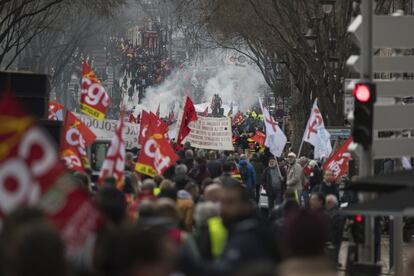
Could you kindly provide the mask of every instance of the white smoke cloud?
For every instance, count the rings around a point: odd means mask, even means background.
[[[266,85],[263,77],[256,66],[246,64],[242,66],[228,63],[223,63],[222,59],[215,57],[204,61],[202,65],[194,66],[190,66],[186,69],[178,69],[174,72],[158,86],[151,87],[146,90],[146,95],[141,104],[148,110],[155,112],[160,103],[160,112],[161,116],[166,116],[170,110],[177,111],[184,101],[184,90],[188,85],[188,77],[192,82],[196,81],[195,75],[201,72],[205,72],[207,67],[210,75],[202,86],[202,95],[206,102],[210,102],[214,94],[218,94],[222,99],[224,104],[238,106],[239,110],[245,111],[257,102],[260,88]],[[200,102],[193,102],[197,104]]]

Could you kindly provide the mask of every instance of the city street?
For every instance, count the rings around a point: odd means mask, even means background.
[[[0,0],[0,276],[345,276],[414,275],[414,92],[414,0],[91,0]]]

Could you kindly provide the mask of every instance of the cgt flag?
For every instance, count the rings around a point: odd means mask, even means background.
[[[51,120],[59,120],[59,121],[63,120],[64,114],[64,106],[60,104],[55,101],[49,101],[48,110],[48,119]]]
[[[103,163],[98,182],[101,186],[103,184],[105,177],[112,176],[117,180],[117,188],[122,190],[125,165],[125,157],[126,153],[125,146],[123,138],[124,116],[124,111],[121,111],[121,113],[115,135],[112,139],[111,144],[108,150],[106,158]]]
[[[24,110],[11,93],[6,91],[0,101],[0,185],[1,189],[0,196],[0,217],[3,217],[21,204],[33,204],[38,203],[41,197],[50,187],[54,185],[56,180],[63,171],[63,165],[60,161],[54,144],[50,137],[39,127],[36,124],[34,119],[26,114]]]
[[[263,133],[257,130],[254,136],[251,137],[252,141],[253,140],[261,146],[264,146],[265,144],[266,135]]]
[[[190,122],[198,120],[197,119],[197,114],[195,108],[191,99],[187,96],[186,98],[183,115],[182,116],[177,139],[177,147],[180,147],[182,142],[186,136],[190,133],[191,129],[189,127]]]
[[[347,152],[349,146],[352,142],[352,137],[349,137],[335,153],[325,162],[323,166],[323,170],[325,171],[329,170],[332,171],[335,177],[335,180],[341,177],[347,173],[348,169],[349,160],[351,159],[351,153]]]
[[[169,141],[165,137],[164,129],[159,125],[152,123],[149,127],[147,131],[147,136],[142,146],[136,167],[136,171],[143,174],[153,177],[158,174],[161,175],[167,169],[172,165],[179,159]]]
[[[83,66],[83,73],[81,95],[80,104],[80,108],[81,112],[99,120],[104,120],[107,108],[109,107],[110,101],[109,97],[104,88],[90,67],[84,61]]]
[[[330,136],[329,132],[325,128],[324,123],[319,107],[318,109],[317,100],[316,98],[312,108],[310,117],[306,126],[305,132],[303,137],[303,141],[307,142],[315,147],[314,154],[315,159],[326,158],[330,155],[332,151],[332,147],[330,141]]]
[[[61,141],[61,155],[66,164],[69,169],[84,171],[85,168],[89,166],[87,155],[86,148],[93,143],[96,139],[96,135],[80,120],[71,112],[67,111],[64,124],[63,133]]]

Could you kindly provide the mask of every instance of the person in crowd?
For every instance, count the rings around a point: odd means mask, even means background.
[[[205,188],[203,195],[203,198],[205,202],[210,202],[208,201],[215,203],[219,203],[221,199],[223,192],[222,184],[214,183]]]
[[[331,194],[335,195],[338,200],[339,198],[339,190],[338,186],[335,182],[335,177],[334,173],[330,170],[326,170],[324,176],[324,180],[312,189],[312,193],[316,192],[321,193],[326,197],[327,195]]]
[[[225,162],[222,166],[222,172],[221,176],[218,177],[218,180],[224,185],[231,185],[240,184],[241,182],[233,177],[232,172],[232,171],[234,164],[233,162]]]
[[[322,213],[325,209],[325,198],[324,194],[317,192],[313,192],[310,197],[309,204],[309,208],[314,211],[316,212],[320,212]]]
[[[334,247],[334,257],[336,262],[338,262],[339,252],[341,247],[344,227],[345,226],[346,218],[341,212],[339,208],[339,204],[338,200],[334,194],[330,194],[325,197],[326,205],[326,209],[325,214],[329,217],[330,227],[330,241]]]
[[[282,203],[283,187],[283,178],[281,175],[280,171],[277,166],[276,159],[270,156],[268,166],[263,172],[261,178],[262,178],[262,182],[268,198],[268,210],[271,211],[275,205]]]
[[[219,160],[217,160],[217,155],[215,151],[210,151],[208,154],[209,161],[208,159],[207,164],[207,168],[210,174],[211,178],[216,178],[220,176],[222,172],[221,168],[221,164]]]
[[[126,210],[127,206],[124,194],[115,187],[104,187],[99,190],[96,198],[96,202],[98,207],[104,216],[106,220],[108,227],[113,228],[121,225],[125,223],[126,215]]]
[[[128,275],[155,276],[166,276],[170,275],[174,272],[177,253],[177,248],[166,232],[161,229],[148,229],[140,226],[136,226],[132,228],[126,228],[113,233],[109,236],[102,249],[104,253],[102,258],[97,265],[97,269],[101,276],[124,276]]]
[[[323,175],[322,171],[319,166],[316,160],[311,160],[308,165],[309,169],[309,191],[313,191],[311,190],[317,185],[323,181]]]
[[[277,267],[277,275],[284,276],[302,276],[313,275],[332,276],[337,275],[334,269],[325,254],[325,245],[329,237],[329,233],[328,224],[325,217],[320,213],[316,213],[308,209],[301,209],[297,212],[293,213],[287,218],[283,232],[282,243],[282,248],[281,252],[285,260]]]
[[[286,216],[291,207],[298,207],[298,201],[297,203],[295,192],[291,190],[286,190],[283,195],[283,202],[281,202],[281,204],[274,206],[274,208],[270,210],[269,219],[270,222],[275,223],[280,219]]]
[[[257,186],[256,179],[256,173],[253,166],[252,165],[248,160],[246,155],[242,154],[240,157],[240,160],[238,164],[238,167],[241,178],[243,182],[246,186],[248,190],[251,200],[255,201],[256,199],[256,184]]]
[[[201,186],[201,184],[206,178],[210,177],[210,172],[209,172],[206,164],[206,160],[200,157],[196,157],[194,160],[194,165],[192,169],[190,171],[188,175],[193,179],[194,179],[197,184],[197,185]]]
[[[76,179],[78,179],[79,183],[80,186],[82,190],[83,190],[88,194],[92,193],[91,187],[91,183],[90,178],[87,174],[82,172],[77,171],[73,174]]]
[[[184,189],[184,188],[189,182],[193,181],[187,174],[187,166],[184,164],[177,164],[175,168],[175,175],[172,180],[175,182],[176,189],[179,190]]]
[[[287,189],[293,190],[296,193],[300,203],[300,194],[302,190],[304,183],[304,174],[302,166],[296,162],[296,154],[292,152],[291,151],[288,155],[288,163],[287,178],[286,183]]]
[[[185,162],[183,162],[187,167],[188,172],[189,170],[190,172],[193,167],[194,163],[194,151],[191,149],[187,149],[186,151],[185,149],[184,157],[185,157],[183,161]]]
[[[196,207],[194,214],[195,227],[194,236],[201,257],[204,260],[212,261],[216,259],[222,254],[227,238],[227,231],[225,228],[219,215],[220,212],[218,206],[212,202],[206,201],[208,202],[199,203]]]
[[[195,201],[194,201],[192,193],[191,193],[193,189],[197,188],[197,186],[193,183],[188,183],[185,188],[186,189],[179,190],[177,193],[177,210],[183,222],[184,226],[184,230],[191,232],[193,227],[193,214],[195,206]]]
[[[257,205],[259,203],[260,195],[261,188],[262,188],[264,184],[262,184],[262,176],[265,169],[265,167],[260,159],[258,154],[254,153],[251,159],[251,163],[254,168],[256,175],[256,190],[255,192],[256,196],[255,200]]]

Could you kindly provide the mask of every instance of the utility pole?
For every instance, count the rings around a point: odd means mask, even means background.
[[[362,63],[360,75],[361,81],[372,83],[373,77],[373,4],[373,0],[362,0],[362,7],[361,11],[363,20],[362,29],[361,58]],[[367,217],[365,220],[365,225],[364,229],[365,233],[365,243],[360,246],[359,251],[359,256],[361,262],[374,263],[375,253],[374,255],[375,241],[374,217]],[[359,159],[359,177],[365,177],[373,175],[373,162],[372,149],[371,145],[365,149],[362,149]],[[371,194],[363,194],[361,199],[364,201],[371,200]]]

